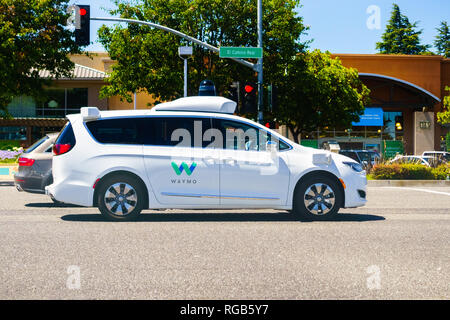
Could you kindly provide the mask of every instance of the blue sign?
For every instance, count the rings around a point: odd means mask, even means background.
[[[383,126],[383,112],[382,108],[366,108],[363,115],[360,116],[360,121],[358,122],[352,122],[353,127],[354,126]]]

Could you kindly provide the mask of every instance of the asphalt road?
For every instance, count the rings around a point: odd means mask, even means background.
[[[17,192],[9,183],[0,183],[0,299],[450,299],[450,188],[369,188],[367,207],[342,210],[337,221],[315,222],[297,222],[289,213],[274,210],[170,211],[147,211],[138,222],[117,223],[104,221],[96,209],[71,206],[56,206],[45,196]]]

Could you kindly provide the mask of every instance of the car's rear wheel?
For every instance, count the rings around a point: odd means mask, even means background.
[[[309,178],[296,188],[294,199],[293,213],[297,215],[298,217],[311,220],[325,220],[333,218],[338,212],[342,203],[343,195],[341,189],[336,181],[325,176],[319,176]]]
[[[134,220],[141,212],[144,206],[144,201],[145,197],[144,193],[144,189],[141,184],[137,179],[127,175],[119,174],[107,178],[99,184],[97,204],[98,202],[98,207],[103,216],[110,220],[117,221],[125,221]]]

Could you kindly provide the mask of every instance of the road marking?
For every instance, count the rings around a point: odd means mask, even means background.
[[[385,186],[387,187],[381,187],[383,188],[391,188],[407,190],[412,190],[421,192],[425,192],[444,195],[450,196],[450,193],[446,192],[436,191],[425,189],[418,188],[402,187]]]

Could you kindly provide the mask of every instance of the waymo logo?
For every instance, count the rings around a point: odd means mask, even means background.
[[[181,175],[181,173],[183,172],[183,168],[184,170],[189,177],[193,172],[195,169],[197,165],[195,162],[192,163],[190,167],[184,162],[183,161],[179,167],[175,162],[171,162],[172,167],[177,175]]]

